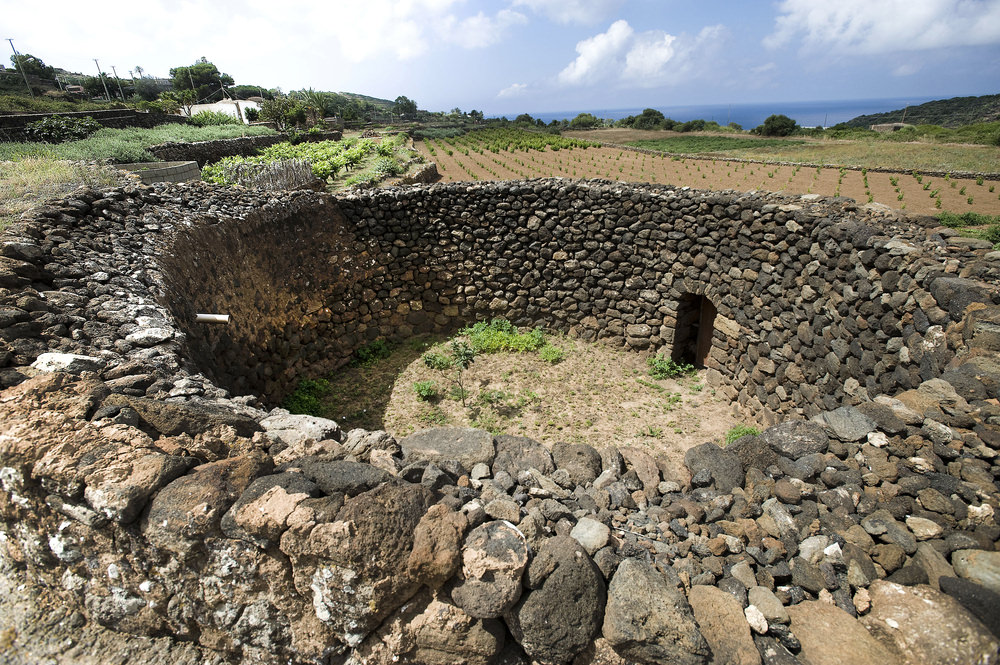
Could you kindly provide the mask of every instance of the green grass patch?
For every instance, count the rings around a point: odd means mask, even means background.
[[[694,373],[695,369],[693,365],[683,362],[678,362],[662,354],[660,354],[647,360],[650,376],[659,380],[689,375]]]
[[[730,428],[726,433],[725,438],[725,444],[728,445],[745,436],[757,436],[760,434],[760,430],[756,427],[742,424]]]
[[[331,393],[331,383],[325,379],[302,379],[295,390],[283,400],[282,407],[295,414],[304,414],[316,416],[322,416],[324,412],[323,405],[323,399]]]
[[[526,332],[521,332],[507,320],[500,318],[496,318],[489,322],[478,322],[472,326],[461,330],[460,334],[468,337],[470,345],[476,353],[494,353],[507,351],[520,352],[537,351],[545,346],[545,332],[539,327]]]
[[[168,124],[148,129],[133,128],[125,129],[101,129],[85,139],[57,144],[14,142],[0,143],[0,160],[19,160],[29,157],[84,161],[105,160],[121,163],[158,161],[147,149],[152,146],[168,142],[190,142],[277,134],[269,128],[228,125],[199,127],[179,124]]]
[[[704,135],[691,135],[664,138],[660,139],[630,141],[627,145],[665,152],[689,154],[724,152],[730,150],[735,150],[774,147],[785,147],[802,144],[804,141],[792,139],[758,139],[739,137]]]

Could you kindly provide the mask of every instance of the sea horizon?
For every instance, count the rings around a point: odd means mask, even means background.
[[[533,117],[548,123],[553,120],[572,119],[581,113],[590,113],[599,118],[617,120],[641,113],[644,108],[655,108],[671,119],[682,122],[698,119],[717,122],[722,126],[732,122],[739,123],[745,130],[761,125],[767,117],[773,114],[783,114],[793,119],[802,127],[829,127],[852,119],[858,116],[891,111],[932,101],[939,97],[895,98],[803,101],[796,102],[782,101],[749,103],[655,106],[636,108],[598,109],[581,109],[569,111],[541,112],[526,112]],[[516,115],[507,117],[513,121]]]

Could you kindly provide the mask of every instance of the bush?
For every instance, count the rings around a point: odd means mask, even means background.
[[[351,363],[356,366],[369,367],[375,365],[378,361],[389,358],[391,355],[392,351],[388,343],[383,339],[377,339],[367,345],[358,349],[355,353],[355,358]]]
[[[525,333],[519,332],[515,326],[505,319],[496,318],[489,322],[479,322],[469,328],[463,329],[460,333],[468,336],[472,348],[478,353],[494,353],[504,351],[524,352],[529,351],[536,351],[545,345],[545,339],[544,332],[540,327]]]
[[[49,143],[61,143],[67,141],[82,139],[101,129],[102,125],[89,116],[82,118],[78,118],[59,116],[51,116],[29,123],[25,127],[27,135],[31,140]]]
[[[693,365],[681,362],[679,363],[670,358],[660,354],[647,360],[650,376],[656,379],[664,379],[691,374],[695,369]]]
[[[798,127],[796,121],[782,114],[773,114],[765,119],[764,123],[753,130],[756,133],[765,136],[788,136],[795,132]]]
[[[539,350],[539,355],[541,359],[552,364],[557,364],[566,358],[566,351],[551,344],[547,344]]]
[[[745,436],[756,436],[760,434],[760,431],[757,427],[740,424],[729,429],[725,436],[725,444],[728,445]]]
[[[417,396],[420,401],[431,401],[437,398],[439,395],[437,387],[434,381],[427,380],[414,382],[413,388]]]
[[[193,115],[190,119],[191,123],[198,126],[239,125],[244,123],[238,118],[220,111],[202,111]]]
[[[390,176],[394,176],[399,174],[403,171],[401,166],[393,157],[379,157],[372,168],[373,173],[383,177]]]
[[[321,399],[327,395],[331,389],[329,382],[324,379],[302,379],[296,389],[283,400],[282,407],[293,413],[317,416],[322,416],[322,404]]]
[[[256,122],[259,120],[260,114],[259,110],[254,107],[249,107],[244,110],[244,114],[248,122]]]

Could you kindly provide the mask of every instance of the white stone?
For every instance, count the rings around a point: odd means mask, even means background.
[[[752,630],[757,633],[762,635],[767,633],[768,627],[767,620],[759,608],[753,605],[749,605],[744,611],[745,616]]]
[[[72,374],[78,374],[84,371],[98,371],[106,365],[105,361],[97,357],[65,353],[48,352],[40,354],[32,364],[32,368],[45,372],[62,372]]]
[[[141,347],[151,347],[171,339],[174,335],[174,331],[167,328],[154,327],[150,328],[143,328],[126,336],[126,341]]]
[[[908,528],[911,530],[918,541],[922,541],[937,538],[943,531],[943,527],[931,520],[925,518],[914,516],[908,516],[905,521]]]
[[[590,518],[585,517],[580,519],[570,532],[570,536],[579,542],[582,547],[591,555],[592,555],[606,545],[610,536],[610,528],[601,522]]]

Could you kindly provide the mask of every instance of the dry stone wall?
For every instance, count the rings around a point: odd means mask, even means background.
[[[7,228],[0,246],[0,573],[16,570],[87,620],[120,631],[187,641],[247,662],[358,663],[823,663],[834,653],[849,663],[997,662],[1000,414],[998,254],[892,215],[842,202],[546,180],[530,182],[401,188],[335,198],[311,192],[260,192],[195,184],[80,191]],[[530,439],[466,429],[428,430],[397,441],[386,432],[341,431],[335,422],[265,408],[301,377],[333,370],[370,339],[445,329],[488,315],[549,326],[646,352],[703,350],[714,383],[749,415],[779,423],[724,449],[710,442],[687,451],[683,469],[646,450],[616,447],[612,441],[544,446]],[[230,313],[228,327],[195,327],[194,312]]]

